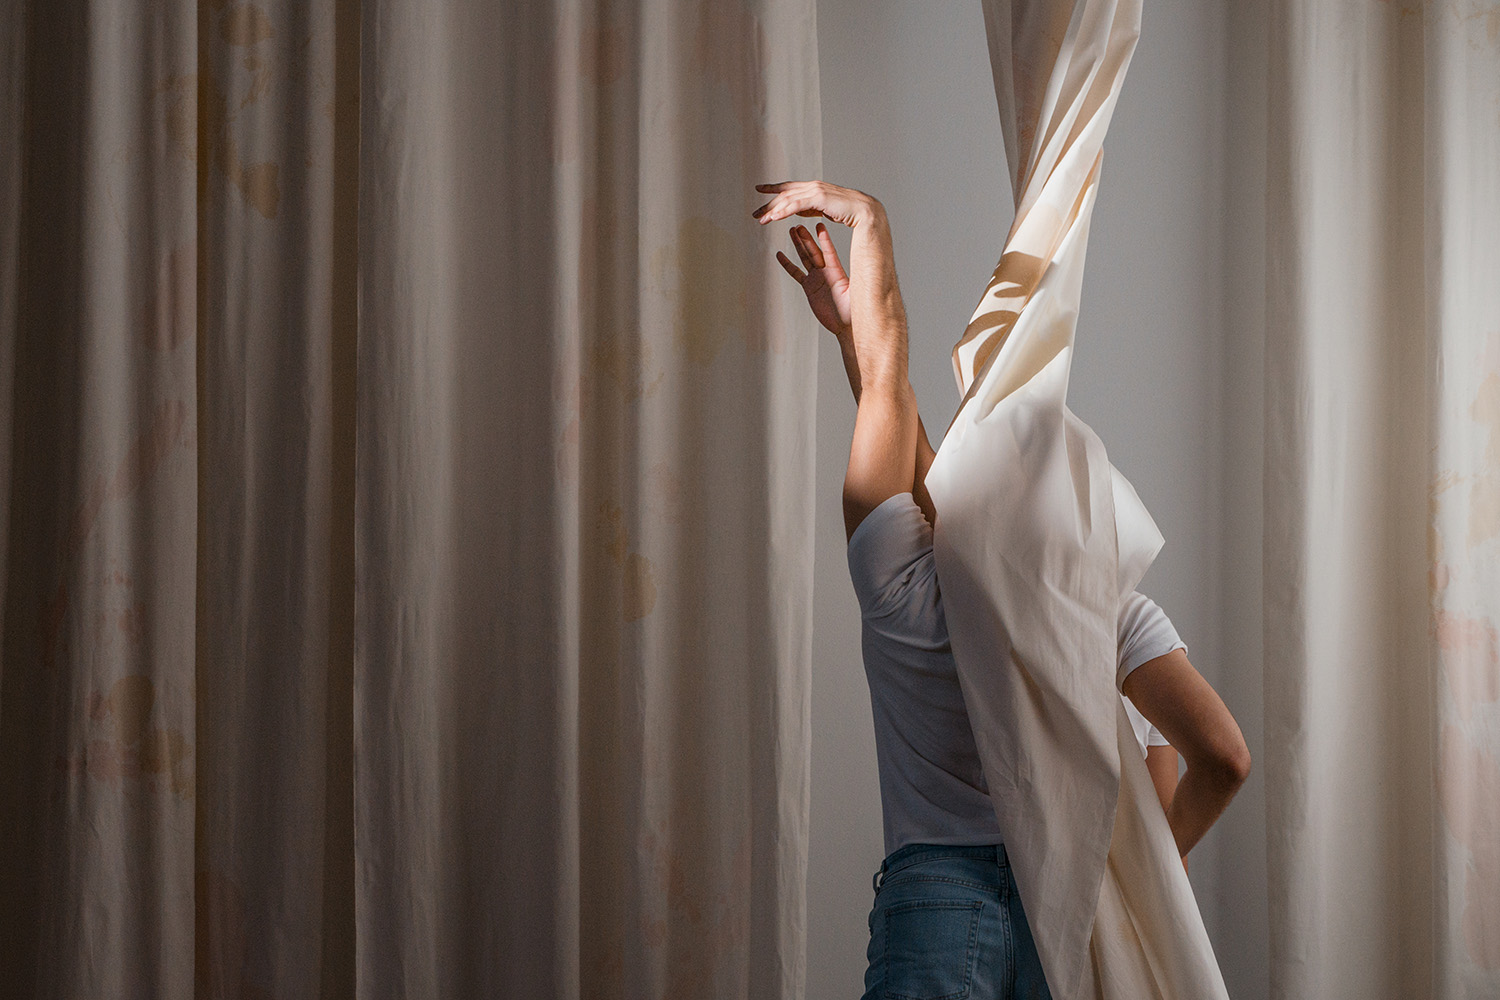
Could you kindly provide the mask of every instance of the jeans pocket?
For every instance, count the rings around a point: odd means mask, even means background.
[[[884,946],[883,995],[890,1000],[964,1000],[970,996],[982,901],[966,899],[919,899],[894,904],[881,911]]]

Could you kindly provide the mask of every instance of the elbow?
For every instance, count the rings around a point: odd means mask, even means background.
[[[1251,756],[1242,738],[1231,745],[1218,750],[1210,758],[1207,769],[1219,786],[1232,793],[1237,792],[1249,777],[1252,765]]]
[[[1225,738],[1182,751],[1189,772],[1197,772],[1198,779],[1226,799],[1233,796],[1243,785],[1249,776],[1252,764],[1250,755],[1241,735],[1235,729],[1233,739]]]

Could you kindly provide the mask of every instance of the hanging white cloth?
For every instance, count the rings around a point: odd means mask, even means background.
[[[963,403],[926,480],[938,513],[935,547],[952,644],[987,782],[1054,998],[1207,998],[1227,996],[1200,914],[1115,686],[1115,623],[1120,600],[1142,578],[1163,540],[1131,485],[1110,465],[1101,439],[1065,405],[1089,223],[1097,188],[1102,141],[1139,32],[1141,0],[985,0],[985,17],[1017,212],[999,264],[953,356]]]

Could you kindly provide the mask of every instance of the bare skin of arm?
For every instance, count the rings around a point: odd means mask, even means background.
[[[1251,760],[1240,729],[1220,697],[1190,663],[1184,651],[1179,649],[1144,663],[1129,674],[1124,683],[1125,695],[1183,757],[1187,767],[1169,797],[1162,795],[1162,783],[1151,770],[1180,854],[1184,858],[1222,813],[1249,775]],[[1158,764],[1165,778],[1165,765]],[[1175,759],[1171,769],[1175,779]]]
[[[1179,778],[1179,758],[1175,749],[1170,746],[1151,745],[1147,747],[1145,761],[1157,795],[1165,812],[1169,812]]]
[[[1179,756],[1172,746],[1152,745],[1147,747],[1145,762],[1155,790],[1164,812],[1170,814],[1171,806],[1179,779]],[[1185,871],[1189,864],[1185,855],[1182,859]]]
[[[778,252],[777,259],[792,278],[801,285],[816,319],[836,337],[851,392],[858,406],[862,396],[862,380],[853,329],[850,282],[826,226],[819,222],[815,235],[803,226],[792,227],[789,236],[805,270],[798,267],[782,252]],[[936,455],[918,416],[912,483],[908,487],[930,523],[935,523],[935,511],[925,485],[925,477]],[[888,238],[884,250],[889,253]]]

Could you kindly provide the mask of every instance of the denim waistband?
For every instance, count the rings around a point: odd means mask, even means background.
[[[918,863],[943,859],[959,859],[993,861],[1002,869],[1008,868],[1008,859],[1004,844],[960,846],[935,845],[917,843],[904,846],[891,853],[882,863],[872,880],[873,889],[878,892],[884,878],[902,869]]]

